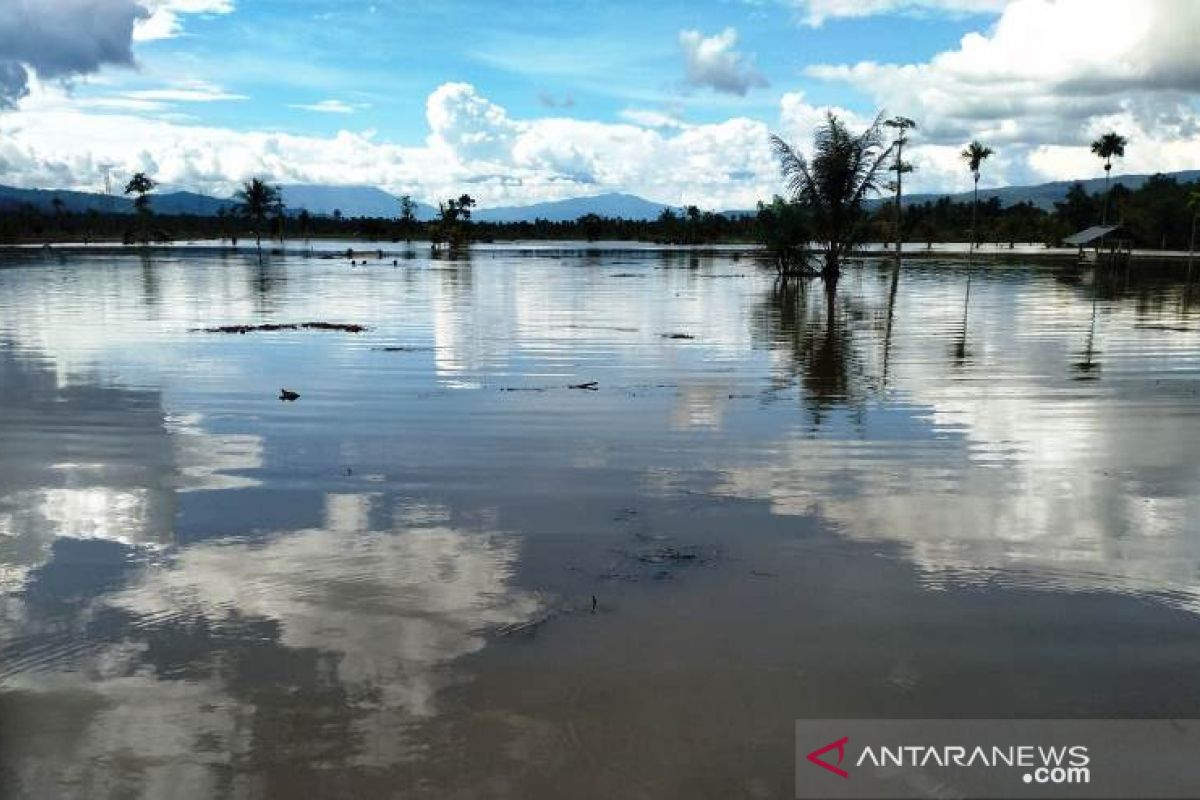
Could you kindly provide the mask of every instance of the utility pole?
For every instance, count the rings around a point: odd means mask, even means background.
[[[112,193],[111,180],[111,175],[114,165],[107,163],[103,163],[99,167],[104,177],[104,191],[105,195],[104,208],[105,211],[111,213],[111,197]]]

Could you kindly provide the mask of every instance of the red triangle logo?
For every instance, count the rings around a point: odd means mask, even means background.
[[[849,778],[849,773],[839,766],[843,761],[845,756],[845,749],[848,742],[848,737],[844,737],[810,753],[805,757],[810,762],[843,778]],[[833,750],[837,750],[837,765],[828,762],[820,757]]]

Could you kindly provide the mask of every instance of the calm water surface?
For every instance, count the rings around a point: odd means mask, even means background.
[[[867,265],[849,271],[831,299],[818,286],[781,293],[749,255],[657,252],[526,252],[496,248],[462,260],[347,261],[286,256],[261,266],[245,255],[11,255],[0,262],[0,795],[7,797],[791,797],[793,719],[802,716],[1200,716],[1200,306],[1177,282],[1072,276],[1033,266]],[[202,333],[204,326],[314,321],[364,324],[369,330]],[[302,394],[294,404],[278,400],[281,386]]]

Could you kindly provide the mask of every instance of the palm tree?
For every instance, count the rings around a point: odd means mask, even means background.
[[[897,116],[884,122],[887,127],[897,129],[898,133],[894,145],[896,152],[896,160],[892,168],[897,174],[895,184],[896,189],[895,210],[895,223],[896,241],[895,246],[897,263],[901,258],[901,252],[902,236],[901,232],[902,210],[902,175],[913,170],[912,165],[903,161],[902,153],[904,145],[908,143],[906,132],[910,129],[914,130],[918,127],[916,122],[909,118],[901,116]]]
[[[268,214],[277,208],[282,208],[280,200],[280,190],[258,178],[254,178],[244,184],[242,189],[234,195],[241,202],[240,210],[254,221],[254,227],[259,258],[261,261],[261,227]]]
[[[974,197],[972,211],[971,236],[971,251],[976,248],[978,239],[977,231],[978,188],[982,163],[994,154],[993,150],[976,140],[967,145],[959,156],[967,163],[974,180]]]
[[[855,135],[833,113],[827,113],[826,121],[814,132],[814,155],[810,162],[778,136],[772,135],[770,139],[788,189],[794,200],[806,208],[811,218],[813,236],[825,256],[821,275],[830,289],[834,286],[840,274],[840,263],[862,234],[863,206],[867,195],[878,190],[878,173],[894,148],[883,146],[880,117],[876,118],[862,133]]]
[[[1110,132],[1103,135],[1091,144],[1091,152],[1104,159],[1105,181],[1105,201],[1102,214],[1102,225],[1107,225],[1107,217],[1109,201],[1109,186],[1113,157],[1124,157],[1127,139],[1115,132]]]

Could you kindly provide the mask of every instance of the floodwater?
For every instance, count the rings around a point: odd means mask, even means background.
[[[1200,301],[1179,282],[1012,264],[868,264],[848,270],[832,298],[819,285],[781,292],[751,256],[732,253],[522,251],[494,247],[460,260],[339,260],[178,252],[149,255],[6,254],[0,267],[0,794],[7,798],[323,797],[514,798],[791,797],[796,717],[1200,717]],[[302,329],[223,334],[197,328],[313,321],[364,324],[363,333]]]

